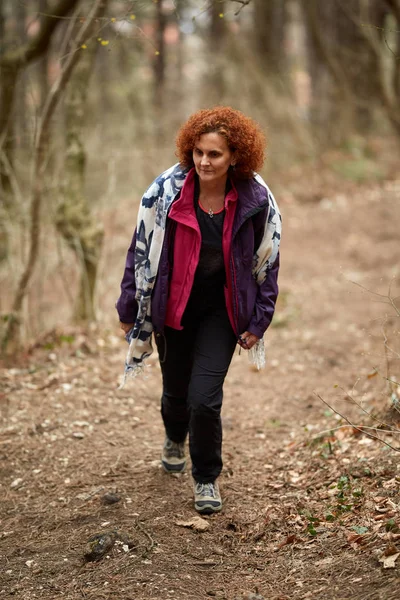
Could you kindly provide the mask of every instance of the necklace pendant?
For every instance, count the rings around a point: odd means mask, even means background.
[[[214,213],[212,209],[213,208],[209,208],[208,213],[209,217],[212,218],[214,217]]]

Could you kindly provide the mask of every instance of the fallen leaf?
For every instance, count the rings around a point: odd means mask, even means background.
[[[317,561],[316,560],[315,566],[322,566],[330,564],[333,562],[333,557],[329,556],[329,557],[324,558]]]
[[[384,552],[384,556],[389,556],[393,555],[398,554],[398,550],[396,546],[392,543],[389,543],[385,549]]]
[[[285,546],[295,542],[298,540],[297,536],[294,534],[290,534],[292,535],[287,536],[287,538],[278,545],[277,548],[278,550]]]
[[[176,525],[184,527],[191,528],[197,531],[206,531],[210,526],[209,522],[204,519],[200,517],[196,516],[187,521],[176,521]]]
[[[372,372],[367,375],[367,378],[370,379],[378,375],[378,370],[377,372],[376,370]]]
[[[400,555],[400,552],[396,553],[389,556],[382,556],[379,560],[382,564],[384,569],[393,568],[395,568],[395,562]]]
[[[377,521],[388,519],[395,516],[395,513],[392,511],[390,511],[388,512],[374,516],[374,520]]]
[[[389,512],[390,508],[386,507],[382,507],[377,505],[375,507],[375,511],[382,514],[385,513]]]
[[[349,544],[360,544],[364,543],[365,539],[365,536],[356,533],[352,533],[347,536],[347,540]]]
[[[395,478],[391,478],[393,479],[387,481],[382,484],[385,489],[396,489],[398,484],[397,483]]]

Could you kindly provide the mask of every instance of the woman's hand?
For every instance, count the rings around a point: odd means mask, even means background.
[[[247,350],[251,349],[257,342],[259,338],[253,334],[247,331],[246,331],[239,336],[238,344],[243,348]]]
[[[124,332],[126,334],[128,333],[130,329],[134,326],[134,323],[126,323],[120,322],[120,327]]]

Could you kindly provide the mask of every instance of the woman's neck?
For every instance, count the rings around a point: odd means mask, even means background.
[[[218,196],[225,195],[225,192],[227,180],[227,175],[224,179],[218,180],[214,182],[203,182],[199,179],[200,193],[201,195],[214,196]]]

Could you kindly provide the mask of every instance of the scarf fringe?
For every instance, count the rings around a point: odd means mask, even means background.
[[[120,390],[124,388],[127,378],[131,379],[144,374],[147,369],[147,365],[144,360],[140,363],[128,364],[127,362],[125,365],[125,369],[121,379],[121,382],[117,389]]]
[[[255,366],[259,370],[264,369],[266,365],[266,354],[264,342],[264,338],[260,338],[256,343],[249,351],[249,362]]]

